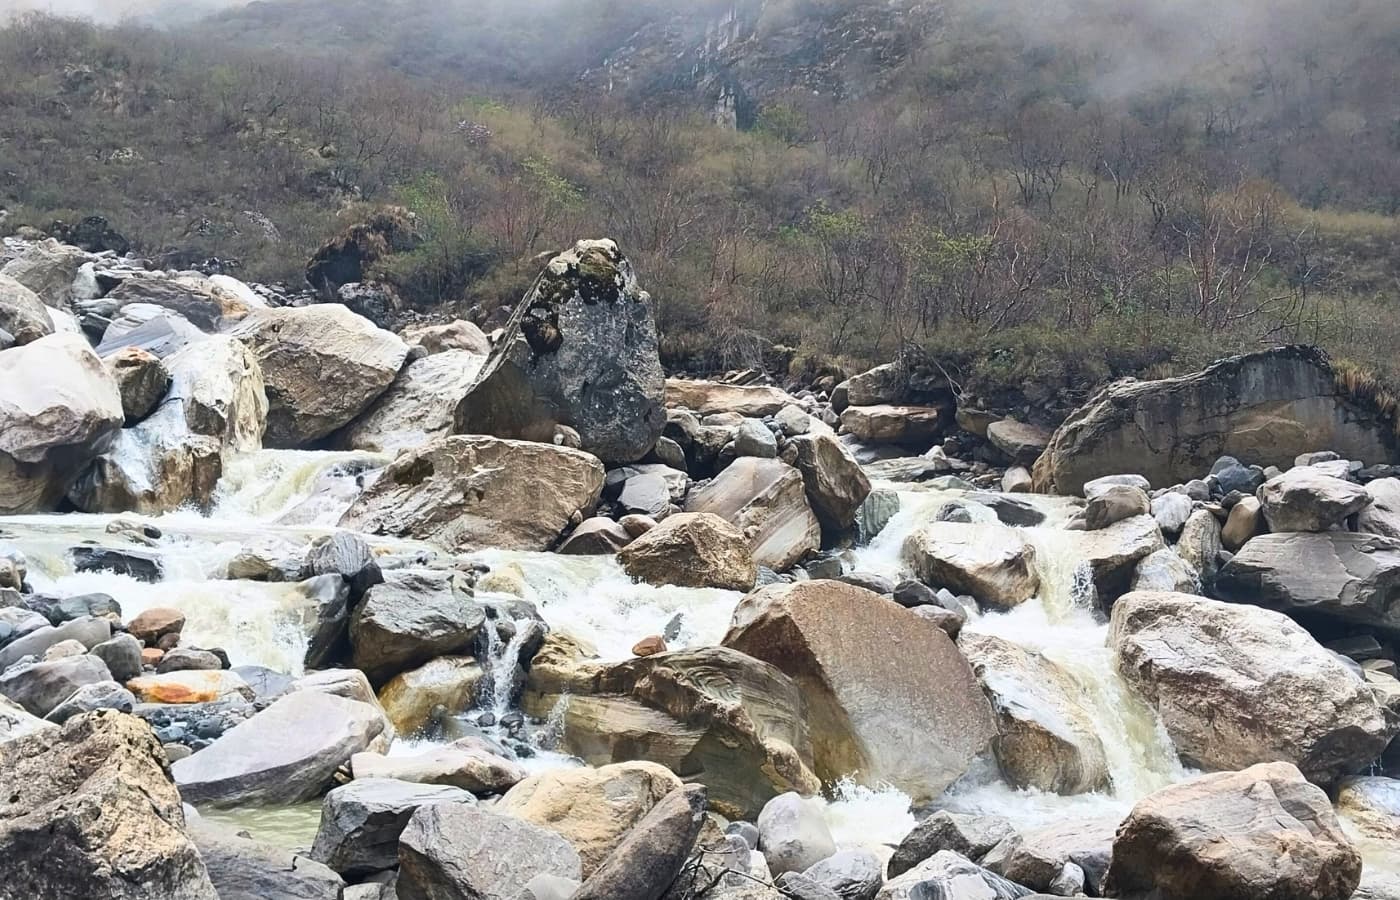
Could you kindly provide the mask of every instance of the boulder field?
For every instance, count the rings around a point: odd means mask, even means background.
[[[399,210],[348,232],[316,254],[305,290],[245,284],[226,275],[160,271],[137,257],[11,237],[0,245],[0,898],[400,900],[978,900],[1078,896],[1147,900],[1397,900],[1393,868],[1400,831],[1400,480],[1393,415],[1346,388],[1321,353],[1293,346],[1226,360],[1187,377],[1110,384],[1061,423],[1032,407],[985,409],[917,351],[867,371],[798,376],[752,368],[699,378],[663,372],[653,302],[621,246],[591,239],[540,258],[540,275],[496,331],[407,309],[369,264],[377,245],[413,246],[412,219]]]

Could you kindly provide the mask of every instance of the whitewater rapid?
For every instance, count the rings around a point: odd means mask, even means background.
[[[331,532],[358,492],[388,458],[376,454],[260,450],[228,465],[210,516],[186,510],[158,517],[69,515],[0,518],[0,538],[15,541],[29,557],[34,588],[63,594],[101,592],[117,598],[127,618],[151,606],[172,606],[187,614],[186,635],[196,644],[222,647],[235,665],[251,664],[299,675],[306,639],[303,625],[309,602],[295,584],[226,580],[228,564],[246,549],[291,553],[319,535]],[[1061,499],[1024,497],[1047,514],[1047,525],[1024,530],[1036,546],[1042,594],[1009,613],[971,614],[967,630],[996,635],[1042,653],[1065,668],[1078,683],[1109,756],[1112,792],[1069,797],[1006,787],[992,765],[984,765],[953,788],[938,805],[959,811],[994,813],[1025,827],[1063,819],[1125,813],[1138,798],[1186,775],[1153,712],[1125,689],[1105,645],[1106,626],[1083,599],[1084,572],[1066,532],[1058,527],[1070,511]],[[665,633],[672,649],[719,644],[741,595],[737,592],[653,586],[632,581],[612,558],[486,550],[468,557],[516,580],[512,593],[494,591],[489,580],[477,594],[480,602],[510,601],[519,593],[534,604],[551,628],[579,638],[605,660],[627,659],[639,639]],[[839,845],[896,845],[916,821],[907,796],[885,785],[864,783],[853,773],[829,790],[827,818]],[[163,534],[151,550],[161,556],[165,578],[154,585],[110,573],[74,573],[67,549],[85,540],[114,545],[113,522],[155,525]],[[870,545],[847,552],[849,569],[900,579],[910,574],[900,551],[908,535],[961,493],[885,484],[899,493],[902,509]],[[304,844],[315,831],[316,805],[278,810],[238,810],[218,814],[269,839]],[[432,550],[412,542],[370,537],[377,550],[407,553]],[[528,763],[533,770],[579,764],[560,754],[542,751]],[[487,665],[514,658],[499,636],[489,649]],[[421,752],[430,742],[408,735],[391,752]],[[509,695],[501,691],[484,699],[485,709],[501,715]]]

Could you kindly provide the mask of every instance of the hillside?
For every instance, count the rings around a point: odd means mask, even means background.
[[[706,369],[755,362],[770,343],[798,347],[797,368],[885,360],[903,343],[925,344],[970,379],[1006,388],[1029,375],[1077,393],[1113,374],[1175,371],[1259,343],[1310,339],[1370,367],[1391,371],[1400,241],[1400,21],[1390,4],[1357,0],[1239,9],[1213,22],[1198,3],[1169,18],[1144,6],[1083,2],[1048,8],[1030,22],[1009,4],[816,2],[703,3],[682,11],[660,3],[434,5],[420,0],[374,3],[260,2],[161,31],[29,19],[0,32],[0,111],[13,126],[0,146],[9,228],[103,213],[143,251],[173,266],[218,258],[247,278],[299,283],[304,259],[367,205],[401,203],[419,214],[430,241],[383,271],[418,307],[492,322],[526,287],[534,255],[586,234],[610,234],[628,249],[658,300],[668,364]]]

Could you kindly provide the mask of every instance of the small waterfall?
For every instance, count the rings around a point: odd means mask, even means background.
[[[512,636],[506,642],[501,639],[500,616],[507,614],[508,607],[497,606],[489,610],[483,628],[486,638],[486,647],[482,685],[475,708],[491,714],[498,723],[510,710],[519,686],[520,662],[522,651],[529,642],[540,635],[542,627],[536,620],[526,617],[510,619],[514,627]]]

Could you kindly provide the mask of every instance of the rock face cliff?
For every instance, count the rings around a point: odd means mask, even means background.
[[[863,97],[881,87],[910,55],[937,18],[932,5],[920,0],[896,0],[890,3],[840,2],[833,0],[727,0],[697,4],[660,16],[641,28],[602,62],[582,73],[583,82],[614,92],[688,94],[708,109],[714,122],[743,128],[754,124],[763,102],[791,90],[835,98]]]

